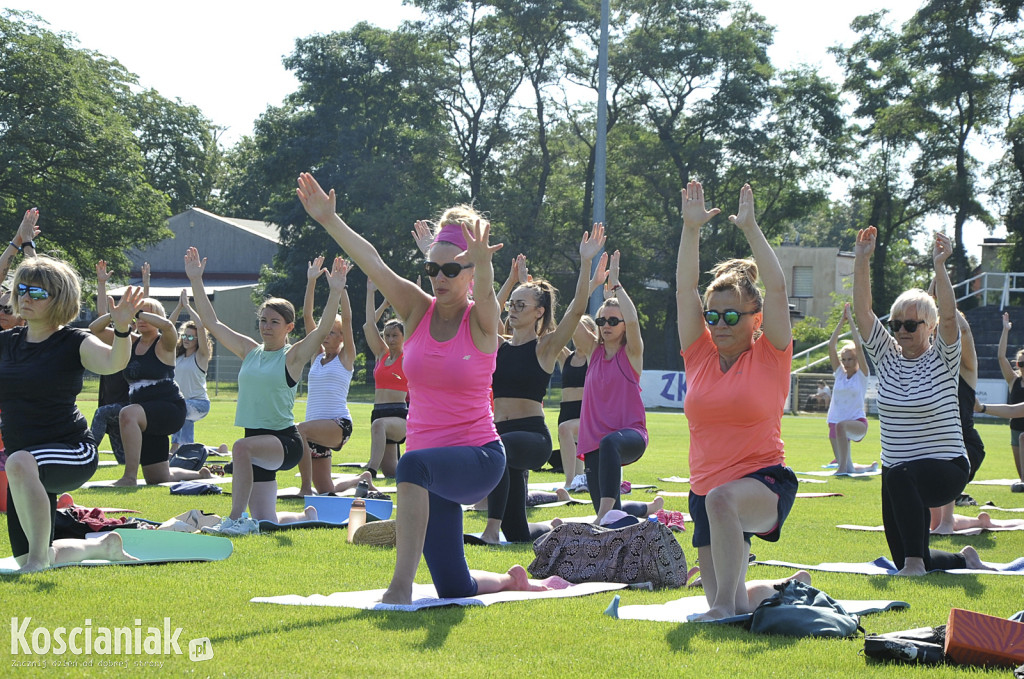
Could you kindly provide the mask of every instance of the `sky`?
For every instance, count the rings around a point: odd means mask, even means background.
[[[8,0],[3,7],[32,11],[48,22],[51,30],[76,34],[80,47],[95,50],[119,61],[138,76],[142,87],[153,88],[163,96],[198,106],[214,124],[226,128],[219,140],[227,147],[251,132],[254,120],[270,105],[278,105],[298,84],[282,65],[282,58],[293,51],[295,40],[312,34],[346,30],[362,20],[388,29],[419,15],[416,9],[402,5],[401,0],[341,0],[331,3],[314,3],[315,11],[289,10],[287,3],[256,3],[233,0],[179,0],[173,3],[112,0]],[[864,0],[854,3],[823,3],[819,0],[750,0],[754,8],[777,27],[775,42],[769,53],[774,65],[784,68],[803,63],[816,66],[822,74],[838,81],[841,73],[827,49],[838,44],[850,45],[854,37],[848,26],[854,17],[886,8],[896,22],[906,21],[920,4],[915,0]],[[980,228],[969,230],[965,241],[977,243],[987,234]]]

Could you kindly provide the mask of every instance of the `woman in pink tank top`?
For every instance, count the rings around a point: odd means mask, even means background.
[[[492,254],[502,246],[489,244],[490,227],[472,207],[461,206],[447,210],[440,219],[441,228],[430,247],[425,267],[435,296],[431,296],[390,269],[373,246],[341,220],[335,211],[335,191],[326,194],[310,173],[299,175],[297,194],[309,215],[319,222],[375,284],[406,324],[404,367],[409,384],[410,404],[407,428],[407,452],[398,463],[397,556],[393,578],[381,601],[393,604],[411,604],[413,580],[422,554],[426,561],[439,597],[463,597],[505,590],[543,589],[566,585],[565,581],[539,582],[529,580],[524,567],[516,565],[503,574],[469,570],[464,554],[461,505],[479,502],[498,484],[505,467],[504,450],[493,423],[489,392],[498,343],[499,307],[493,289]],[[476,289],[475,303],[468,300],[472,289]]]
[[[728,218],[743,232],[756,260],[727,260],[711,270],[714,278],[702,297],[699,292],[699,228],[721,211],[706,210],[701,183],[691,181],[683,192],[683,226],[677,260],[677,299],[679,339],[685,361],[687,390],[684,406],[690,430],[690,513],[694,520],[693,545],[698,551],[702,582],[710,610],[698,619],[715,620],[749,612],[775,592],[771,582],[745,582],[751,535],[775,542],[796,495],[796,476],[784,463],[783,443],[780,437],[781,417],[789,389],[792,341],[785,276],[773,250],[755,221],[751,186],[742,187],[737,214]],[[763,296],[757,284],[759,268],[763,274],[765,292]],[[793,577],[809,583],[807,572],[799,571]]]

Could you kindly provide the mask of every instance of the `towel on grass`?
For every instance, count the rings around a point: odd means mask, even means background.
[[[335,607],[368,610],[399,611],[414,611],[431,607],[456,605],[461,606],[487,606],[492,604],[514,601],[574,597],[622,589],[627,585],[619,583],[581,583],[564,589],[533,592],[511,591],[492,593],[463,598],[439,598],[432,584],[413,584],[413,602],[409,605],[384,604],[379,601],[386,589],[351,592],[340,592],[329,595],[288,595],[252,598],[250,602],[289,605]]]

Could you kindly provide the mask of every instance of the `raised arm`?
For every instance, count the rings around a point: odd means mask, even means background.
[[[0,255],[0,282],[5,281],[15,254],[21,251],[26,257],[35,256],[34,237],[41,232],[37,224],[39,213],[38,207],[27,210],[19,227],[14,237]]]
[[[354,338],[353,315],[351,303],[346,286],[342,291],[340,307],[340,314],[342,321],[343,344],[340,357],[343,364],[349,372],[353,370],[356,356],[356,350]]]
[[[610,258],[609,265],[608,284],[619,303],[619,307],[625,323],[626,352],[632,367],[638,373],[643,372],[643,356],[644,346],[636,307],[622,285],[619,277],[620,263],[620,253],[617,249]]]
[[[424,220],[417,220],[414,225],[414,229],[411,233],[414,241],[423,255],[427,256],[430,248],[433,243],[435,236],[431,229],[429,222]]]
[[[977,386],[979,366],[975,343],[970,325],[963,313],[957,310],[956,317],[961,339],[961,354],[960,373],[969,386],[973,388]]]
[[[1008,338],[1012,325],[1009,319],[1009,314],[1005,312],[1002,315],[1002,331],[1000,336],[997,350],[999,367],[1003,377],[1007,384],[1011,387],[1018,376],[1006,355],[1008,348]]]
[[[301,376],[304,365],[310,361],[322,351],[322,345],[334,324],[335,316],[345,289],[349,267],[347,262],[341,257],[336,257],[333,263],[332,270],[324,273],[329,285],[330,292],[318,325],[302,339],[294,344],[288,352],[286,359],[286,364],[290,375],[297,380]]]
[[[703,317],[703,303],[698,289],[699,279],[699,235],[701,227],[721,212],[717,207],[706,211],[702,185],[696,181],[690,181],[682,192],[682,208],[683,224],[678,252],[676,277],[677,325],[681,349],[685,351],[690,345],[702,336],[706,328]]]
[[[172,310],[168,315],[169,320],[176,325],[180,314],[188,308],[188,297],[186,289],[182,289],[180,292],[179,297],[174,308]]]
[[[143,293],[145,297],[150,297],[150,291],[151,270],[149,262],[142,263],[141,272]]]
[[[315,285],[317,280],[321,274],[325,273],[323,266],[324,256],[321,254],[308,263],[306,275],[306,283],[304,296],[303,309],[304,334],[308,334],[314,330],[316,326],[313,313]]]
[[[198,364],[201,369],[206,370],[212,357],[212,350],[206,329],[198,313],[188,302],[187,291],[182,289],[179,303],[182,304],[185,310],[195,325],[196,333]]]
[[[489,241],[490,235],[490,223],[478,219],[472,229],[462,224],[463,233],[467,244],[467,250],[456,256],[455,261],[463,264],[468,262],[473,264],[474,277],[475,303],[471,311],[472,333],[475,345],[481,351],[489,353],[496,350],[499,334],[500,308],[493,288],[494,274],[492,261],[493,253],[501,249],[503,244],[491,245]]]
[[[168,364],[173,364],[174,357],[177,341],[177,331],[175,323],[169,319],[157,314],[145,311],[138,314],[138,318],[157,328],[160,332],[160,337],[158,343],[158,353],[164,355],[160,358],[166,363],[164,359],[169,358],[171,362]]]
[[[603,223],[595,223],[589,233],[584,232],[579,248],[580,254],[580,269],[574,296],[560,321],[553,332],[541,338],[537,346],[538,361],[545,371],[552,372],[559,355],[567,345],[587,308],[591,278],[590,274],[593,258],[602,252],[606,238]],[[607,253],[604,253],[597,270],[605,270],[607,261]]]
[[[226,349],[240,358],[244,359],[247,354],[259,345],[255,340],[234,330],[220,322],[212,305],[205,291],[203,280],[203,274],[207,262],[206,258],[200,259],[198,251],[195,247],[190,247],[186,252],[184,260],[186,274],[191,283],[196,312],[207,331],[211,333]]]
[[[97,312],[98,316],[89,326],[90,331],[106,344],[110,345],[113,341],[113,332],[109,327],[109,317],[107,313],[108,309],[112,304],[106,290],[107,281],[111,278],[113,273],[108,271],[106,261],[101,259],[96,264],[95,268],[97,280]]]
[[[842,332],[842,328],[846,320],[845,309],[844,314],[840,318],[833,332],[830,337],[828,344],[828,353],[831,367],[833,372],[841,366],[841,362],[837,350],[838,340]]]
[[[82,365],[91,372],[102,375],[108,375],[124,369],[130,360],[131,350],[130,325],[133,318],[142,305],[144,297],[141,289],[129,286],[120,300],[120,304],[112,305],[110,316],[114,322],[113,344],[109,346],[96,337],[90,336],[83,341],[79,348]]]
[[[789,310],[789,305],[784,272],[773,250],[756,222],[752,190],[749,184],[745,184],[741,190],[737,214],[729,216],[729,221],[740,228],[752,250],[765,289],[762,328],[767,339],[777,350],[785,350],[792,342],[792,331]]]
[[[854,276],[854,312],[857,328],[862,337],[871,333],[876,317],[872,309],[872,299],[870,273],[870,258],[874,251],[877,237],[877,230],[873,225],[859,231],[854,250],[855,257]]]
[[[379,359],[387,349],[386,345],[382,339],[376,323],[376,318],[374,314],[376,287],[368,278],[366,285],[365,320],[363,327],[365,338],[368,346],[376,359]]]
[[[853,319],[853,313],[848,302],[844,307],[844,315],[850,327],[851,337],[856,349],[858,360],[858,366],[861,372],[866,376],[870,373],[866,355],[864,351],[862,338]]]
[[[395,308],[397,314],[413,327],[417,324],[430,305],[431,297],[411,282],[398,275],[386,265],[372,244],[349,227],[335,212],[336,200],[334,189],[326,194],[311,174],[303,172],[298,178],[297,196],[310,216],[324,227],[360,269],[362,269]]]
[[[952,245],[949,237],[938,231],[935,235],[933,250],[933,259],[935,271],[935,295],[939,316],[938,333],[942,338],[945,344],[952,345],[956,343],[959,337],[958,319],[955,295],[945,264],[952,253]]]

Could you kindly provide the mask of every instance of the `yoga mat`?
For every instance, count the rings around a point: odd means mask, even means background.
[[[350,510],[354,498],[331,496],[308,496],[304,498],[306,506],[313,506],[317,511],[319,521],[332,524],[347,525]],[[383,519],[391,518],[394,504],[389,500],[365,499],[367,514]]]
[[[482,546],[505,546],[513,544],[507,541],[502,531],[499,531],[499,538],[500,542],[497,544],[488,543],[482,540],[482,532],[464,534],[464,544]]]
[[[978,480],[976,479],[968,483],[971,485],[981,485],[1004,486],[1010,486],[1021,481],[1018,479],[996,479]]]
[[[109,480],[90,481],[80,486],[85,489],[106,488],[110,488],[117,489],[122,488],[113,485],[117,479],[107,479]],[[211,478],[195,480],[216,485],[227,483],[231,483],[232,477],[220,477],[215,475]],[[169,481],[155,485],[166,487],[172,487],[181,481]],[[140,480],[137,486],[126,488],[137,488],[154,487]]]
[[[805,475],[821,477],[844,477],[857,478],[874,476],[878,476],[882,475],[880,470],[869,472],[864,472],[846,473],[838,474],[832,471],[797,471],[794,473],[801,475]]]
[[[564,481],[555,481],[551,482],[544,482],[528,483],[528,490],[536,490],[554,492],[558,488],[564,487]],[[656,487],[652,484],[631,484],[631,490],[652,488]]]
[[[292,487],[279,488],[276,496],[280,499],[302,499],[306,496],[300,492],[300,487],[290,486]],[[315,497],[348,497],[354,499],[355,489],[349,489],[340,493],[331,493],[323,495],[318,495]],[[378,492],[389,493],[393,494],[397,492],[397,488],[389,487],[378,487]],[[230,495],[230,492],[224,494]]]
[[[709,609],[706,597],[702,595],[682,598],[662,604],[617,606],[614,601],[606,613],[613,617],[620,619],[681,623],[689,622],[690,617],[706,613]],[[847,612],[858,616],[890,610],[900,610],[909,608],[909,603],[889,600],[837,600]],[[738,615],[715,622],[718,623],[729,623],[745,621],[752,617],[752,613]]]
[[[879,557],[872,562],[860,563],[827,562],[815,565],[801,564],[775,560],[755,561],[755,564],[779,566],[810,570],[873,575],[895,575],[897,570],[891,560],[886,557]],[[944,572],[956,574],[1024,575],[1024,556],[1008,563],[984,562],[997,571],[965,569],[954,569]]]
[[[462,606],[485,606],[504,602],[582,596],[625,588],[626,584],[614,583],[582,583],[565,589],[534,592],[512,591],[478,595],[474,597],[440,599],[432,584],[413,584],[413,602],[409,605],[384,604],[379,602],[386,589],[352,592],[341,592],[328,595],[313,595],[309,596],[291,595],[252,598],[250,602],[289,605],[335,607],[368,610],[399,611],[414,611],[430,607],[457,605]]]
[[[98,467],[113,467],[118,466],[118,462],[111,460],[100,460],[98,463]]]
[[[978,535],[984,532],[993,532],[1020,531],[1024,530],[1024,525],[1019,526],[1003,527],[996,526],[989,528],[985,528],[981,527],[957,530],[950,533],[944,533],[940,534],[932,533],[934,535],[952,535],[969,536]],[[884,532],[884,526],[869,526],[842,524],[835,527],[847,530],[875,532]]]
[[[689,483],[689,478],[685,477],[671,476],[672,477],[659,478],[659,481],[674,483]],[[799,482],[804,483],[826,483],[826,480],[812,479],[798,479]],[[830,476],[833,474],[828,474],[826,475]],[[639,487],[638,485],[633,487]]]
[[[829,493],[809,493],[797,493],[795,497],[800,498],[837,497],[840,497],[844,496],[842,494],[833,492]],[[674,497],[685,498],[689,496],[689,492],[667,491],[658,491],[657,494],[664,497]]]
[[[226,559],[231,555],[233,548],[231,541],[227,538],[198,534],[153,530],[126,529],[117,531],[122,538],[125,551],[140,560],[136,561],[119,561],[91,560],[83,562],[62,564],[52,567],[79,566],[132,565],[194,561],[217,561]],[[0,561],[0,573],[11,573],[17,571],[16,559],[12,556]],[[90,533],[86,537],[98,537],[105,533]]]
[[[347,527],[348,519],[343,522],[339,523],[317,520],[313,520],[299,521],[281,524],[267,520],[262,520],[258,522],[261,533],[277,532],[296,529],[313,528],[321,528],[338,529]],[[382,520],[384,519],[367,512],[367,522]]]
[[[990,502],[983,505],[978,506],[978,510],[993,510],[1009,512],[1024,512],[1024,508],[1004,508],[996,506]]]
[[[365,468],[365,464],[360,462],[342,462],[333,464],[333,466],[337,467],[352,468]]]

